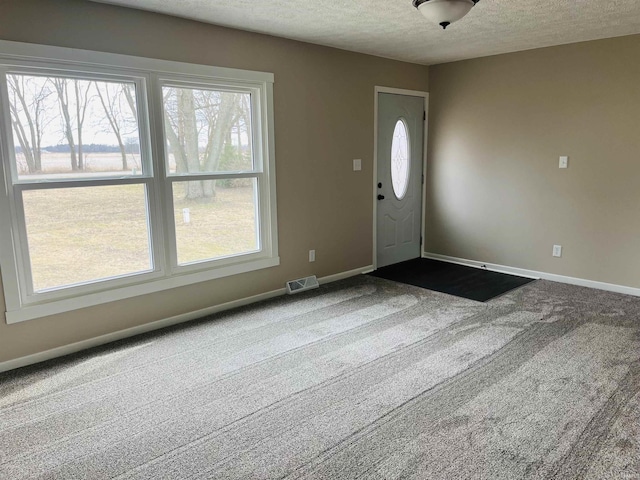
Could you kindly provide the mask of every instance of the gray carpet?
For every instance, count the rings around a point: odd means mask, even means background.
[[[534,282],[485,304],[362,275],[300,296],[284,297],[24,369],[0,375],[0,479],[246,479],[281,478],[336,479],[640,479],[640,298],[542,281]]]

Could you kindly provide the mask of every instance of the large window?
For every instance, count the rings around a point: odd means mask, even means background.
[[[0,241],[0,263],[7,307],[7,322],[14,322],[278,264],[275,224],[275,193],[271,99],[273,75],[88,52],[92,64],[75,61],[76,51],[0,42],[0,86],[2,166],[7,191],[0,203],[3,225]]]

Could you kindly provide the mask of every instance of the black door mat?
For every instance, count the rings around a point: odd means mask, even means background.
[[[533,281],[533,279],[511,275],[429,259],[418,258],[380,268],[370,274],[370,275],[461,297],[482,302],[485,302],[500,295]]]

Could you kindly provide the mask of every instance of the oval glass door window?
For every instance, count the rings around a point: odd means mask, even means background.
[[[400,118],[395,125],[391,149],[391,177],[393,190],[397,199],[401,200],[406,194],[409,181],[410,166],[409,159],[409,144],[408,131],[404,119]]]

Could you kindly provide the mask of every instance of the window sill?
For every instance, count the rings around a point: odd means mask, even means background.
[[[233,264],[203,271],[159,279],[149,280],[145,282],[93,293],[75,297],[49,301],[45,303],[29,305],[14,311],[6,311],[6,324],[14,324],[24,321],[36,319],[116,301],[194,284],[238,274],[267,268],[279,265],[279,257],[271,257]]]

